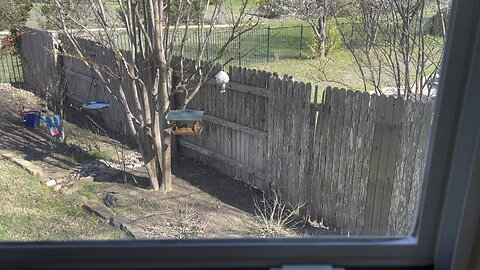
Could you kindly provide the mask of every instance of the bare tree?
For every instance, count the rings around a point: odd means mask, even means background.
[[[430,34],[425,24],[427,7],[434,4],[425,0],[387,0],[383,1],[367,0],[353,1],[357,4],[357,8],[349,9],[347,18],[343,21],[337,20],[337,25],[346,47],[352,54],[364,83],[364,90],[373,87],[377,93],[381,93],[384,86],[393,86],[398,95],[406,98],[423,96],[425,89],[430,94],[431,82],[439,71],[441,56],[443,49],[444,39]]]
[[[268,4],[268,9],[275,13],[276,13],[300,19],[306,22],[311,26],[316,38],[316,55],[321,58],[325,57],[326,53],[327,30],[326,27],[327,20],[335,16],[336,12],[338,9],[338,3],[334,0],[271,0]]]
[[[73,51],[66,56],[74,57],[84,62],[96,75],[105,89],[123,105],[128,130],[135,139],[145,163],[149,175],[152,188],[156,190],[168,191],[172,189],[171,164],[171,151],[172,127],[164,118],[172,106],[173,96],[179,96],[179,107],[183,109],[200,90],[203,84],[219,69],[218,62],[230,42],[244,32],[255,26],[258,22],[248,9],[249,0],[243,1],[239,12],[223,12],[230,27],[230,34],[213,59],[208,61],[203,61],[206,48],[220,15],[225,9],[223,0],[215,1],[213,6],[209,0],[117,0],[120,24],[124,29],[128,44],[128,51],[123,51],[116,41],[119,34],[118,20],[106,11],[106,0],[89,0],[85,4],[89,6],[100,29],[99,33],[92,31],[85,25],[79,22],[65,10],[61,0],[54,0],[54,4],[59,11],[55,19]],[[94,62],[83,48],[77,34],[80,32],[111,50],[115,56],[115,69],[107,68]],[[196,33],[195,56],[194,61],[186,61],[183,57],[187,49],[186,42],[190,33]],[[128,84],[128,88],[119,82],[118,88],[112,88],[109,80],[117,80]],[[190,20],[196,11],[200,13],[194,23]],[[133,96],[133,102],[127,102],[127,95]],[[72,22],[76,25],[75,29],[68,27]],[[174,82],[174,70],[177,76]]]

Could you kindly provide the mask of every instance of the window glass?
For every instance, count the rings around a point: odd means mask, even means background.
[[[450,9],[449,0],[267,1],[163,1],[164,7],[155,6],[156,1],[96,1],[92,4],[71,0],[39,3],[15,1],[8,8],[1,3],[0,34],[0,155],[0,241],[162,239],[373,236],[410,237],[415,225],[424,173]]]

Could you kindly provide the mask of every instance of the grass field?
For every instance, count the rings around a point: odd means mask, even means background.
[[[321,98],[324,89],[328,86],[351,89],[354,90],[363,90],[363,86],[361,78],[356,71],[356,67],[353,58],[349,52],[343,50],[333,52],[328,58],[328,60],[321,61],[316,59],[296,59],[282,60],[262,63],[251,65],[248,67],[260,70],[265,70],[278,73],[279,77],[285,74],[292,76],[296,81],[309,82],[319,87],[319,91],[318,98]]]
[[[46,240],[78,240],[85,239],[96,240],[121,239],[126,237],[123,233],[114,229],[107,224],[103,223],[98,219],[88,214],[82,209],[74,205],[73,201],[63,198],[53,196],[53,191],[40,183],[32,176],[22,169],[3,159],[0,159],[0,204],[0,241],[12,240],[19,241]]]

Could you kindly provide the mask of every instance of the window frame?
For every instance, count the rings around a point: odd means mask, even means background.
[[[465,226],[465,218],[462,219],[467,200],[462,199],[471,180],[470,172],[478,149],[467,145],[479,137],[467,125],[478,124],[479,120],[472,119],[472,112],[480,112],[469,100],[472,93],[475,79],[473,64],[479,67],[480,60],[477,54],[479,31],[480,6],[477,1],[463,0],[453,0],[446,45],[448,51],[444,54],[441,76],[440,89],[430,139],[430,148],[428,152],[418,220],[413,236],[399,239],[373,238],[360,237],[340,238],[329,237],[323,238],[293,239],[161,240],[57,242],[5,242],[0,244],[0,268],[18,267],[78,269],[97,268],[143,268],[176,267],[201,268],[220,267],[267,267],[296,264],[327,264],[344,267],[355,266],[381,266],[424,267],[428,269],[435,263],[437,268],[450,266],[454,257],[454,247],[458,238],[462,236],[460,228]],[[447,218],[453,214],[463,222],[452,222]]]

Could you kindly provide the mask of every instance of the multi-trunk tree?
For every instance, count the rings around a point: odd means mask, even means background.
[[[364,82],[364,90],[374,89],[377,93],[381,93],[386,86],[395,89],[397,95],[407,98],[421,98],[425,96],[430,96],[434,81],[440,69],[441,57],[443,51],[444,37],[440,35],[435,35],[430,32],[427,15],[429,10],[434,10],[441,6],[436,2],[425,0],[356,0],[350,2],[349,8],[344,11],[345,17],[341,19],[336,19],[337,25],[345,46],[351,53],[357,65],[359,73]]]
[[[315,36],[315,56],[321,58],[325,57],[327,50],[326,44],[328,36],[327,25],[327,20],[328,20],[334,17],[339,9],[340,2],[336,0],[271,0],[264,4],[268,10],[273,13],[291,17],[305,21],[310,25]]]
[[[70,47],[75,49],[65,57],[74,57],[84,62],[97,76],[105,89],[123,105],[128,131],[135,139],[145,163],[152,189],[166,191],[172,190],[171,159],[172,126],[164,119],[172,106],[172,97],[177,96],[177,108],[184,109],[205,83],[219,68],[218,63],[229,44],[239,35],[255,26],[258,22],[252,14],[248,0],[244,0],[239,10],[232,10],[231,1],[187,0],[116,0],[118,18],[106,9],[111,1],[101,0],[89,0],[84,2],[93,16],[95,23],[100,29],[92,30],[71,14],[65,0],[54,0],[52,4],[57,13],[51,22],[57,24],[62,34],[66,36]],[[82,48],[77,35],[81,32],[85,36],[96,41],[113,52],[115,56],[115,68],[107,70],[94,62]],[[230,31],[229,39],[222,44],[214,57],[204,62],[205,50],[220,18]],[[116,39],[119,34],[126,35],[128,43],[126,50],[117,44]],[[194,61],[188,61],[188,67],[183,57],[187,49],[195,51]],[[112,78],[129,84],[128,90],[121,82],[116,89],[109,86]],[[196,33],[194,48],[185,46],[191,33]],[[128,102],[127,95],[134,97],[132,102]]]

